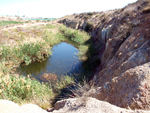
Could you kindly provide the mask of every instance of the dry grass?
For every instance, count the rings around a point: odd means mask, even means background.
[[[92,90],[90,89],[95,89],[95,87],[93,83],[89,83],[91,84],[87,83],[84,79],[82,85],[81,83],[75,84],[75,88],[74,89],[70,88],[71,93],[72,91],[72,96],[70,97],[82,98],[80,97],[84,98],[89,97],[88,91]]]

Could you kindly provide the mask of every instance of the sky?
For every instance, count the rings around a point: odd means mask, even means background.
[[[91,12],[95,11],[95,12],[99,11],[103,11],[115,9],[122,8],[130,3],[136,2],[138,0],[0,0],[0,15],[17,15],[22,16],[24,15],[28,17],[35,17],[54,18],[58,18],[62,17],[66,15],[70,15],[76,13]]]

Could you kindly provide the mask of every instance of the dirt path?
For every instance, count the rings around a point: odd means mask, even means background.
[[[40,26],[44,26],[49,23],[49,24],[53,22],[46,22],[48,23],[42,22],[38,22],[40,23],[27,23],[21,24],[17,25],[19,24],[15,25],[10,25],[3,27],[0,28],[0,31],[5,30],[14,29],[20,27],[27,27]]]

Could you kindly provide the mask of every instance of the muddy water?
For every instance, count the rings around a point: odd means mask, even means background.
[[[61,77],[62,76],[74,74],[72,75],[76,75],[83,72],[82,61],[81,63],[77,56],[78,52],[78,49],[71,45],[66,43],[67,42],[63,42],[61,43],[56,45],[52,48],[53,52],[53,54],[49,58],[42,62],[35,62],[27,66],[21,66],[19,67],[19,71],[22,75],[26,76],[30,74],[31,76],[32,74],[32,78],[35,79],[39,80],[40,82],[44,82],[49,80],[52,81],[54,80],[52,79],[60,79]]]

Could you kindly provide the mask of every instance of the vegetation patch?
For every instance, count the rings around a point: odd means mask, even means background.
[[[24,22],[11,21],[0,21],[0,27],[2,27],[12,24],[22,24]]]
[[[53,46],[61,42],[65,42],[66,41],[73,44],[73,45],[79,49],[79,53],[78,55],[80,59],[84,62],[86,62],[91,55],[93,49],[91,49],[91,45],[90,36],[85,32],[79,30],[75,30],[67,27],[63,25],[56,25],[48,24],[45,26],[26,28],[21,29],[19,28],[2,31],[6,33],[1,34],[1,36],[0,43],[4,36],[7,41],[1,45],[0,48],[0,84],[1,82],[0,89],[0,98],[3,99],[8,99],[16,102],[20,104],[28,103],[32,103],[36,104],[45,109],[49,106],[52,105],[52,100],[53,100],[55,96],[60,95],[62,89],[66,87],[74,82],[74,78],[71,76],[67,76],[63,77],[59,82],[59,80],[54,84],[52,86],[51,82],[41,83],[35,80],[31,80],[29,74],[27,78],[17,74],[16,71],[16,67],[18,67],[22,62],[26,65],[36,61],[42,61],[44,60],[52,54],[52,52],[50,51]],[[13,39],[13,44],[11,43],[12,41]]]
[[[50,46],[49,45],[45,45],[45,43],[43,42],[37,42],[35,43],[26,43],[20,44],[16,46],[13,46],[13,47],[9,45],[4,46],[6,45],[1,46],[0,52],[1,60],[6,61],[6,60],[9,61],[17,61],[14,63],[21,62],[19,63],[25,62],[26,64],[27,65],[31,63],[32,61],[36,61],[36,60],[40,61],[44,60],[44,58],[49,56],[51,53],[51,51],[49,51]]]
[[[62,26],[59,27],[59,31],[63,34],[63,36],[70,40],[74,42],[73,46],[74,45],[76,45],[79,50],[79,51],[78,55],[80,60],[82,61],[86,61],[87,59],[86,53],[88,52],[90,46],[87,44],[85,43],[88,42],[90,39],[90,35],[89,37],[88,33],[84,32],[85,31],[75,30],[70,28],[66,28],[68,27],[62,25]]]

